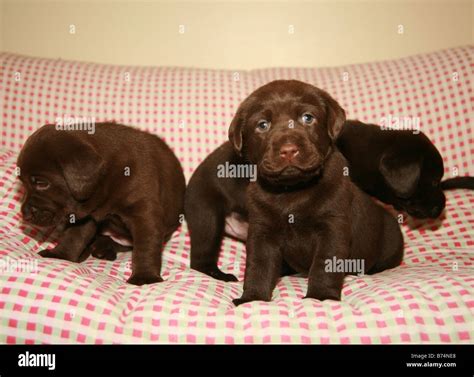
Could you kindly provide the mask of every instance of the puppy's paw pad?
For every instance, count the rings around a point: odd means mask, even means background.
[[[127,283],[134,285],[141,286],[141,285],[158,283],[163,282],[163,279],[159,276],[152,276],[136,275],[132,275],[127,281]]]

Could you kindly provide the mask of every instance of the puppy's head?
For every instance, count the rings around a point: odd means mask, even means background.
[[[34,133],[26,142],[18,158],[17,165],[21,171],[19,177],[25,189],[25,195],[21,210],[24,220],[41,227],[60,226],[66,225],[68,221],[68,215],[75,212],[79,204],[88,200],[92,195],[104,170],[104,161],[93,147],[82,138],[78,137],[70,131],[57,131],[53,125],[46,125]]]
[[[425,135],[421,133],[417,136],[411,135],[387,150],[381,158],[379,168],[392,196],[392,203],[396,209],[405,211],[412,216],[418,218],[437,218],[445,208],[445,196],[440,185],[444,170],[442,158],[438,151]]]
[[[243,101],[238,109],[229,129],[229,138],[237,153],[245,157],[248,161],[257,165],[259,177],[275,185],[291,185],[310,180],[321,172],[324,161],[332,149],[333,142],[339,133],[345,120],[345,112],[329,94],[311,85],[296,80],[277,80],[269,83],[259,88]]]

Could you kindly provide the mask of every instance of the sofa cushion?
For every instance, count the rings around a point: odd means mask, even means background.
[[[164,251],[163,271],[164,283],[137,287],[124,283],[130,275],[130,253],[122,253],[114,263],[91,258],[80,264],[40,258],[35,253],[54,243],[54,235],[22,224],[19,211],[22,192],[15,174],[15,163],[18,152],[28,135],[43,124],[71,117],[123,122],[160,135],[169,143],[182,163],[188,179],[199,163],[227,138],[227,128],[240,101],[254,89],[271,80],[283,78],[299,79],[328,90],[345,108],[349,118],[378,123],[383,119],[410,117],[418,120],[421,128],[440,150],[444,158],[446,176],[474,174],[474,161],[472,81],[472,45],[398,60],[331,68],[280,68],[249,71],[230,71],[161,67],[124,67],[34,58],[5,53],[1,54],[0,94],[2,99],[0,171],[0,343],[99,343],[158,342],[217,343],[336,343],[473,342],[474,280],[473,276],[474,220],[474,195],[467,190],[448,191],[446,213],[441,219],[422,222],[408,218],[403,225],[406,247],[404,262],[401,267],[371,276],[349,276],[345,280],[341,302],[301,300],[306,291],[307,279],[297,276],[284,277],[279,283],[271,303],[257,302],[235,308],[230,300],[240,296],[243,284],[216,281],[189,268],[189,238],[185,224],[175,232]],[[241,242],[225,238],[219,263],[223,270],[237,274],[242,281],[246,249]]]

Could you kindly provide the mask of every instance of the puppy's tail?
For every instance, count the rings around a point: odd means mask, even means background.
[[[441,187],[443,190],[458,189],[467,189],[474,190],[474,177],[468,176],[465,176],[461,177],[451,178],[441,182]]]

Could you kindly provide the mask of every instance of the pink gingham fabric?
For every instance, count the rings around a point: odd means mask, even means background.
[[[55,236],[21,224],[19,211],[22,192],[14,171],[17,154],[28,135],[42,125],[62,116],[95,117],[96,121],[114,120],[159,134],[172,147],[183,165],[187,179],[205,156],[226,140],[228,126],[238,105],[252,90],[269,81],[281,78],[293,78],[311,83],[328,91],[344,106],[349,118],[378,123],[383,116],[415,116],[421,119],[421,128],[437,146],[444,157],[446,176],[474,174],[473,85],[473,45],[396,60],[332,68],[279,68],[248,71],[235,71],[158,67],[127,67],[34,58],[5,53],[0,54],[1,137],[0,148],[0,343],[323,343],[363,344],[420,342],[427,343],[474,343],[474,193],[466,190],[448,191],[446,212],[441,220],[422,222],[407,218],[402,226],[407,244],[403,266],[371,276],[350,276],[345,279],[342,302],[303,300],[308,280],[299,276],[283,277],[275,290],[272,303],[255,302],[235,308],[230,300],[241,295],[242,283],[222,283],[189,268],[190,241],[185,222],[175,233],[163,251],[163,283],[137,287],[124,283],[130,275],[130,253],[121,253],[115,262],[90,259],[80,264],[40,258],[35,253],[52,244]],[[244,278],[245,249],[242,243],[225,238],[219,263],[222,269]],[[20,268],[21,262],[33,268]]]

